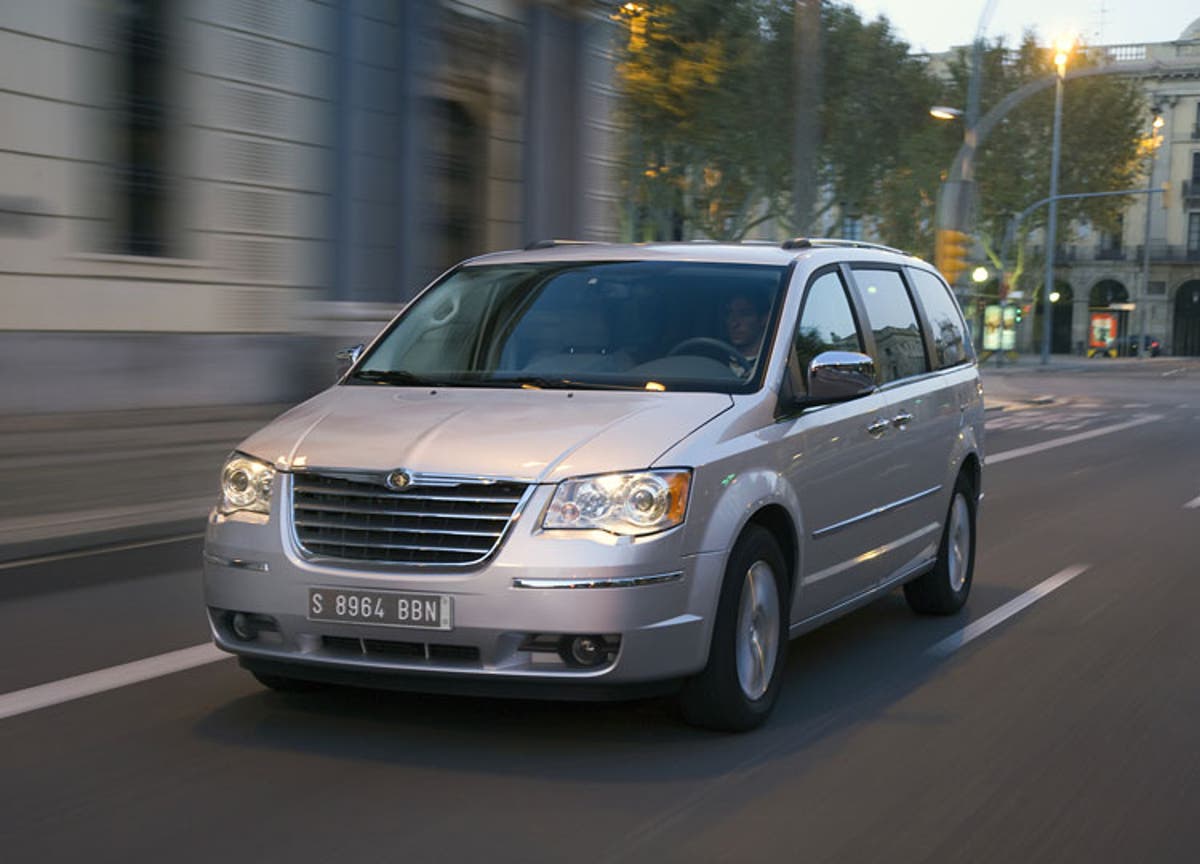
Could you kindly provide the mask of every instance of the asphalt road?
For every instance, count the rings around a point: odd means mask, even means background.
[[[0,720],[0,861],[81,861],[587,861],[1192,862],[1200,859],[1200,627],[1200,505],[1200,427],[1200,373],[1167,375],[1158,367],[1113,375],[1035,376],[1055,404],[989,414],[989,453],[974,592],[965,614],[951,619],[919,619],[908,611],[899,592],[791,644],[784,696],[768,726],[748,735],[726,736],[689,729],[664,700],[602,705],[425,697],[340,690],[296,696],[267,693],[229,659]],[[199,540],[0,568],[0,695],[198,644],[206,639],[198,571]],[[1055,575],[1079,574],[976,639],[947,654],[934,648]]]

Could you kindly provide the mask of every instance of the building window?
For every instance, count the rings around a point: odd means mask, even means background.
[[[168,161],[167,120],[167,83],[166,0],[128,0],[122,7],[119,77],[117,83],[117,133],[116,166],[118,201],[116,250],[124,254],[147,256],[164,256],[168,254],[167,227],[169,220],[167,195]]]
[[[1187,250],[1189,259],[1200,256],[1200,212],[1194,212],[1189,214],[1187,241]]]
[[[861,217],[853,215],[847,215],[842,218],[841,233],[842,238],[857,241],[862,239],[862,232]]]
[[[1104,260],[1115,260],[1121,258],[1124,227],[1124,215],[1118,215],[1114,232],[1101,232],[1098,258]]]

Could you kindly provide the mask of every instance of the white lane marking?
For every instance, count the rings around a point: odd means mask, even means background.
[[[1184,372],[1186,367],[1181,367],[1173,369],[1160,373],[1162,377],[1167,377],[1175,375]]]
[[[1186,509],[1200,509],[1200,496],[1182,505]]]
[[[1087,570],[1089,565],[1074,565],[1063,570],[946,638],[932,646],[926,653],[939,656],[947,656],[1026,608]]]
[[[0,695],[0,720],[54,705],[175,673],[224,659],[231,659],[231,655],[219,649],[210,642],[140,660]]]
[[[124,551],[203,538],[205,533],[201,532],[174,536],[152,540],[139,541],[123,544],[95,547],[74,551],[21,559],[0,563],[0,571],[14,568],[61,561],[113,552]]]
[[[1147,415],[1122,423],[1058,438],[1023,447],[1017,448],[988,456],[985,461],[986,465],[991,465],[1097,437],[1121,431],[1163,419],[1161,415]]]

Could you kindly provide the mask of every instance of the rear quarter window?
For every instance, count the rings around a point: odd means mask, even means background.
[[[915,292],[929,323],[934,344],[936,368],[945,368],[969,362],[973,356],[964,321],[957,304],[945,283],[935,275],[927,271],[909,268],[908,273]]]

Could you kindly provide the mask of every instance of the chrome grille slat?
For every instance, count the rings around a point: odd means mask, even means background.
[[[476,514],[471,514],[444,512],[424,512],[412,510],[398,510],[357,506],[326,505],[307,502],[303,506],[303,510],[307,512],[338,512],[375,515],[382,516],[396,516],[427,519],[490,520],[508,521],[508,515]]]
[[[352,547],[366,549],[403,550],[424,550],[440,552],[467,553],[477,555],[487,550],[476,548],[464,547],[416,545],[410,544],[374,542],[364,542],[341,539],[326,544],[319,540],[312,541],[312,545],[319,547],[323,545]]]
[[[391,491],[385,487],[380,486],[377,491],[366,491],[349,489],[337,491],[337,495],[347,497],[384,499],[392,501],[409,501],[413,500],[488,504],[514,504],[519,503],[521,497],[469,497],[440,494],[436,495],[425,495]],[[312,488],[297,487],[297,492],[312,492]]]
[[[494,538],[496,532],[480,531],[470,531],[422,527],[413,528],[398,526],[388,526],[387,530],[392,533],[415,534],[431,534],[468,537],[481,537]],[[351,531],[367,532],[380,529],[379,525],[363,526],[353,525],[341,522],[316,520],[297,516],[295,523],[298,527],[311,528],[330,528]]]
[[[483,478],[437,478],[436,485],[422,486],[418,474],[412,487],[400,491],[386,487],[380,474],[352,475],[345,471],[323,473],[317,469],[293,475],[292,488],[293,533],[303,555],[332,560],[418,566],[466,566],[480,563],[495,551],[531,487],[521,482]]]

